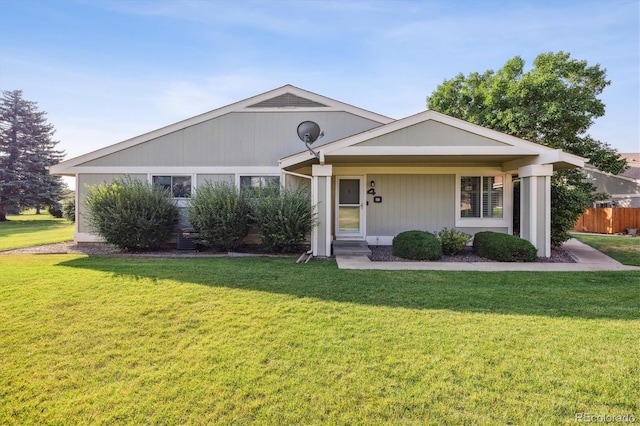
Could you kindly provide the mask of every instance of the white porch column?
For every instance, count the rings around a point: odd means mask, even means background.
[[[317,226],[312,233],[312,244],[313,256],[322,256],[326,257],[331,256],[332,231],[332,225],[331,220],[332,216],[331,211],[331,187],[332,165],[312,165],[312,203],[315,207],[317,215]]]
[[[527,240],[537,248],[538,256],[549,257],[551,252],[551,192],[550,179],[553,172],[553,165],[529,165],[518,168],[518,173],[520,180],[520,234],[522,238]]]

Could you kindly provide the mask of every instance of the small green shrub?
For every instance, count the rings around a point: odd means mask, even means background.
[[[63,217],[72,222],[75,222],[75,199],[71,199],[63,204],[63,208],[62,209],[63,213]]]
[[[259,228],[264,248],[270,251],[285,253],[297,252],[306,247],[308,236],[315,224],[315,216],[311,205],[309,191],[303,188],[295,190],[276,191],[272,190],[254,192],[255,196],[252,205],[252,217]]]
[[[471,240],[471,235],[465,233],[457,230],[453,228],[449,229],[445,227],[438,234],[442,249],[442,251],[445,255],[449,255],[453,256],[461,252],[469,241]]]
[[[442,256],[442,250],[440,242],[434,234],[423,231],[414,230],[400,233],[393,239],[392,246],[392,255],[411,260],[439,260]]]
[[[196,232],[199,236],[198,243],[221,250],[235,250],[241,245],[249,230],[249,218],[250,208],[249,201],[244,191],[238,191],[235,185],[225,182],[208,182],[203,185],[199,186],[189,201],[188,214],[189,221]]]
[[[473,246],[474,250],[479,256],[498,261],[507,262],[533,262],[537,260],[537,250],[530,242],[513,235],[499,233],[486,231],[475,234]]]
[[[63,212],[61,207],[60,204],[56,203],[47,207],[47,210],[50,215],[56,218],[62,218],[63,216]]]
[[[87,187],[88,191],[85,203],[89,213],[88,218],[89,225],[103,238],[105,242],[126,250],[157,249],[173,236],[178,220],[178,209],[172,201],[170,192],[154,185],[127,177],[112,182]]]

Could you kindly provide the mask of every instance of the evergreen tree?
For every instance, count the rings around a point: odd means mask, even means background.
[[[615,174],[623,172],[627,167],[626,162],[615,149],[603,142],[594,139],[586,132],[595,119],[604,115],[606,106],[598,97],[610,82],[606,78],[606,71],[598,65],[590,66],[584,61],[572,59],[568,52],[543,53],[535,59],[531,70],[524,72],[524,61],[519,57],[512,58],[497,72],[489,70],[482,73],[460,74],[450,80],[446,80],[426,99],[428,108],[477,124],[547,146],[587,158],[589,163],[604,171]],[[595,187],[586,181],[579,169],[555,173],[552,179],[552,244],[557,246],[569,238],[568,231],[585,208],[602,194],[594,194]]]
[[[6,220],[7,208],[39,208],[55,204],[60,200],[63,185],[60,177],[48,174],[48,167],[62,160],[64,153],[56,149],[57,141],[52,140],[56,129],[46,119],[46,113],[38,110],[36,103],[22,99],[22,90],[3,91],[0,100],[0,222]]]

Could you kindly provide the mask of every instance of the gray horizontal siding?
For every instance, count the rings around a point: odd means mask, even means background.
[[[444,227],[453,227],[455,222],[455,175],[367,175],[367,182],[374,180],[376,195],[382,196],[382,203],[374,203],[371,195],[365,196],[368,202],[367,211],[367,235],[374,236],[392,236],[404,231],[413,230],[438,231]]]
[[[379,123],[344,112],[244,112],[228,114],[172,133],[83,164],[81,166],[173,166],[177,167],[236,166],[277,166],[279,159],[307,149],[296,134],[297,127],[302,121],[311,120],[319,124],[325,135],[317,144],[324,144],[379,126]]]
[[[357,146],[507,146],[504,143],[488,138],[470,133],[444,124],[432,121],[427,121],[388,134],[380,137],[376,138],[357,144]]]

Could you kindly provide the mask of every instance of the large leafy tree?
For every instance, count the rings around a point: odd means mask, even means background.
[[[444,81],[427,99],[428,108],[537,143],[585,157],[593,165],[604,171],[616,174],[623,172],[627,166],[626,161],[610,145],[592,138],[587,132],[595,119],[604,115],[606,106],[598,97],[610,82],[606,78],[606,70],[597,65],[589,66],[586,61],[573,59],[568,52],[543,53],[535,58],[532,69],[524,71],[525,63],[519,56],[510,60],[496,72],[489,70],[482,73],[475,72],[466,76],[459,74],[453,79]],[[559,245],[570,237],[567,233],[579,215],[596,197],[593,185],[584,181],[584,175],[578,170],[556,172],[552,179],[552,245]]]
[[[53,139],[55,131],[54,126],[47,122],[45,112],[39,111],[35,102],[28,101],[22,98],[22,90],[3,91],[0,100],[0,221],[5,221],[8,208],[42,207],[55,204],[60,199],[63,186],[60,177],[48,174],[48,167],[62,160],[64,153],[55,149],[58,142]]]

